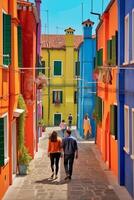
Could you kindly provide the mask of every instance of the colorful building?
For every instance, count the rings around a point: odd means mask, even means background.
[[[134,81],[134,1],[132,0],[126,1],[128,0],[118,0],[118,13],[119,11],[118,18],[119,29],[118,40],[118,64],[119,68],[118,79],[118,115],[118,132],[119,144],[118,149],[119,155],[118,153],[119,161],[119,182],[121,185],[125,185],[130,194],[134,197],[134,98],[133,93],[134,95],[134,89],[133,85]]]
[[[95,129],[95,122],[93,118],[92,119],[92,115],[94,108],[95,96],[96,90],[96,86],[95,82],[93,78],[94,60],[94,58],[96,54],[96,41],[95,36],[92,36],[92,27],[94,23],[88,19],[82,23],[83,27],[83,32],[84,36],[83,41],[80,46],[79,49],[79,54],[80,70],[80,74],[78,74],[79,81],[78,88],[78,129],[82,137],[83,135],[83,120],[85,115],[88,114],[88,116],[89,116],[92,128],[92,135],[94,138],[96,130]]]
[[[36,88],[35,79],[36,69],[35,71],[36,66],[37,40],[37,24],[39,23],[39,19],[37,7],[32,3],[24,1],[18,1],[18,17],[20,21],[20,24],[22,28],[22,48],[23,62],[23,66],[21,69],[21,92],[23,95],[24,99],[26,103],[27,111],[26,123],[25,130],[25,142],[26,146],[28,149],[33,158],[37,149],[37,142],[36,121]]]
[[[74,35],[74,31],[71,27],[65,30],[66,34],[64,35],[42,35],[42,60],[45,66],[45,74],[48,79],[48,88],[44,90],[43,96],[44,102],[43,108],[44,112],[44,118],[46,126],[58,125],[63,118],[67,123],[68,114],[71,113],[73,117],[73,124],[76,125],[77,101],[77,78],[76,69],[78,65],[77,63],[78,59],[78,47],[82,40],[82,36]]]
[[[109,169],[111,169],[116,176],[118,176],[118,148],[117,125],[117,108],[118,110],[117,103],[116,91],[117,85],[116,86],[117,74],[117,50],[118,28],[118,15],[117,0],[111,0],[108,6],[102,15],[101,20],[97,28],[96,32],[97,44],[96,67],[94,71],[94,76],[95,78],[97,73],[97,81],[98,79],[97,87],[96,106],[94,112],[94,117],[97,123],[97,131],[96,142],[102,154],[102,158],[106,163]]]
[[[1,200],[8,187],[12,182],[14,176],[17,172],[17,118],[20,114],[20,110],[17,108],[18,104],[18,97],[20,93],[20,71],[18,67],[19,65],[18,59],[19,61],[18,40],[19,40],[18,33],[19,22],[17,16],[17,0],[12,0],[8,1],[2,0],[0,3],[0,61],[0,198]]]

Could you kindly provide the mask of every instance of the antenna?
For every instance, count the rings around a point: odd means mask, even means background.
[[[101,14],[99,13],[93,12],[93,0],[91,0],[91,12],[90,13],[99,17],[99,20],[101,20]],[[103,1],[104,0],[102,0],[102,1]]]

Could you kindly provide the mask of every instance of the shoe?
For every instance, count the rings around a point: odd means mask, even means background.
[[[57,179],[58,177],[56,174],[54,179]]]
[[[68,180],[69,179],[69,175],[67,175],[64,179],[64,180]]]
[[[70,179],[68,180],[71,180],[71,176],[67,177]]]
[[[54,174],[53,172],[50,178],[53,179],[54,175]]]

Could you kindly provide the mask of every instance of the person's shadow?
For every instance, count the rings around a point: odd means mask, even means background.
[[[62,185],[67,183],[67,181],[63,180],[58,181],[57,179],[53,179],[48,178],[44,179],[35,181],[35,183],[47,184],[56,185]]]

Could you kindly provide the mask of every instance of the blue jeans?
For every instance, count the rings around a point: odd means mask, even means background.
[[[61,131],[62,133],[63,138],[66,130],[66,129],[62,129]]]

